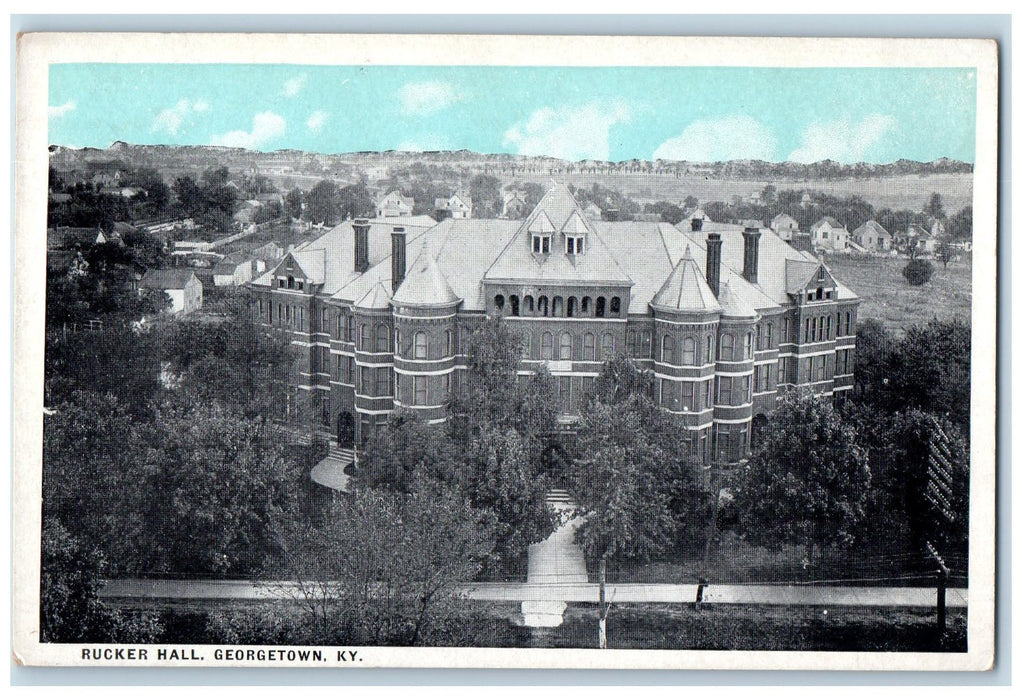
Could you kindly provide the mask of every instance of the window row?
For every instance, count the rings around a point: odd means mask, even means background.
[[[617,296],[610,297],[608,311],[608,299],[603,296],[596,297],[595,301],[589,296],[578,297],[570,296],[566,299],[561,296],[549,297],[545,295],[538,296],[526,295],[521,299],[513,294],[506,297],[502,294],[494,295],[494,309],[502,313],[506,311],[511,316],[564,317],[589,317],[598,318],[623,316],[621,298]]]
[[[273,302],[264,303],[262,299],[258,303],[260,318],[265,314],[267,324],[280,327],[287,326],[301,331],[305,331],[305,318],[304,307],[299,305],[284,304],[280,302],[276,303],[275,308]]]
[[[802,331],[802,342],[818,342],[832,340],[836,337],[854,334],[851,311],[808,318],[804,320]]]
[[[742,376],[717,376],[717,406],[743,406],[751,403],[751,375]]]
[[[304,287],[304,281],[299,279],[297,281],[294,277],[290,275],[286,277],[278,277],[277,281],[279,289],[290,289],[302,291]]]
[[[602,361],[612,359],[615,355],[615,336],[608,332],[602,334],[598,352],[596,334],[589,332],[574,337],[568,330],[557,333],[547,331],[540,334],[538,359],[546,360]],[[525,359],[536,357],[533,345],[533,337],[530,331],[525,331],[522,340],[522,354]]]
[[[661,378],[659,382],[659,404],[671,410],[689,412],[698,412],[713,407],[713,379],[702,381],[680,381]]]

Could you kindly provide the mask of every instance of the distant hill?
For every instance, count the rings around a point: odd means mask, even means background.
[[[201,170],[215,164],[227,166],[231,169],[276,174],[294,173],[309,176],[349,178],[386,169],[402,169],[417,162],[477,172],[529,175],[585,173],[602,174],[645,173],[668,175],[701,175],[709,178],[803,180],[815,180],[957,173],[972,173],[972,164],[946,158],[928,162],[901,160],[883,164],[867,163],[843,164],[830,160],[807,164],[788,162],[775,163],[758,160],[735,160],[712,163],[656,160],[596,161],[569,161],[552,157],[503,154],[482,154],[467,150],[415,152],[397,151],[326,154],[293,150],[265,152],[236,148],[196,145],[192,146],[138,145],[117,141],[105,149],[87,148],[75,149],[57,145],[50,146],[50,165],[60,171],[85,171],[125,166],[133,167],[150,166],[169,172]]]

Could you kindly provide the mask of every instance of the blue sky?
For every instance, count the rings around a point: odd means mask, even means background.
[[[609,160],[665,158],[707,161],[747,158],[809,162],[830,158],[841,162],[890,162],[901,158],[924,161],[945,157],[974,162],[975,74],[972,69],[636,67],[632,68],[235,65],[231,64],[57,64],[49,70],[49,142],[62,145],[104,147],[117,140],[139,143],[230,145],[268,151],[289,148],[331,153],[395,149],[412,150],[468,149],[485,153],[512,153]]]

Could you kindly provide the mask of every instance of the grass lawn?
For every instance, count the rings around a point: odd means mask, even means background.
[[[972,269],[971,258],[949,264],[946,270],[939,260],[932,261],[935,270],[930,281],[918,287],[911,286],[902,274],[908,259],[833,255],[824,260],[837,279],[862,298],[858,314],[859,320],[874,318],[882,321],[885,327],[898,333],[913,325],[922,325],[935,317],[944,320],[958,319],[971,324],[972,287]]]

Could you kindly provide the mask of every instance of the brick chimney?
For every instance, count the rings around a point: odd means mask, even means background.
[[[722,252],[722,242],[720,234],[716,232],[710,232],[707,238],[706,269],[706,276],[708,285],[715,296],[719,296],[720,292],[720,272]]]
[[[760,231],[754,227],[746,227],[743,233],[744,243],[744,254],[743,277],[751,283],[755,284],[758,280],[758,264],[759,242],[761,235]]]
[[[406,235],[404,227],[399,227],[395,226],[392,231],[392,293],[396,293],[399,287],[405,278],[406,270]]]
[[[352,225],[354,233],[354,267],[355,271],[361,274],[367,271],[369,267],[368,237],[370,225],[368,220],[364,218],[356,218]]]
[[[690,219],[691,229],[692,232],[701,232],[703,223],[703,219],[698,217]]]

